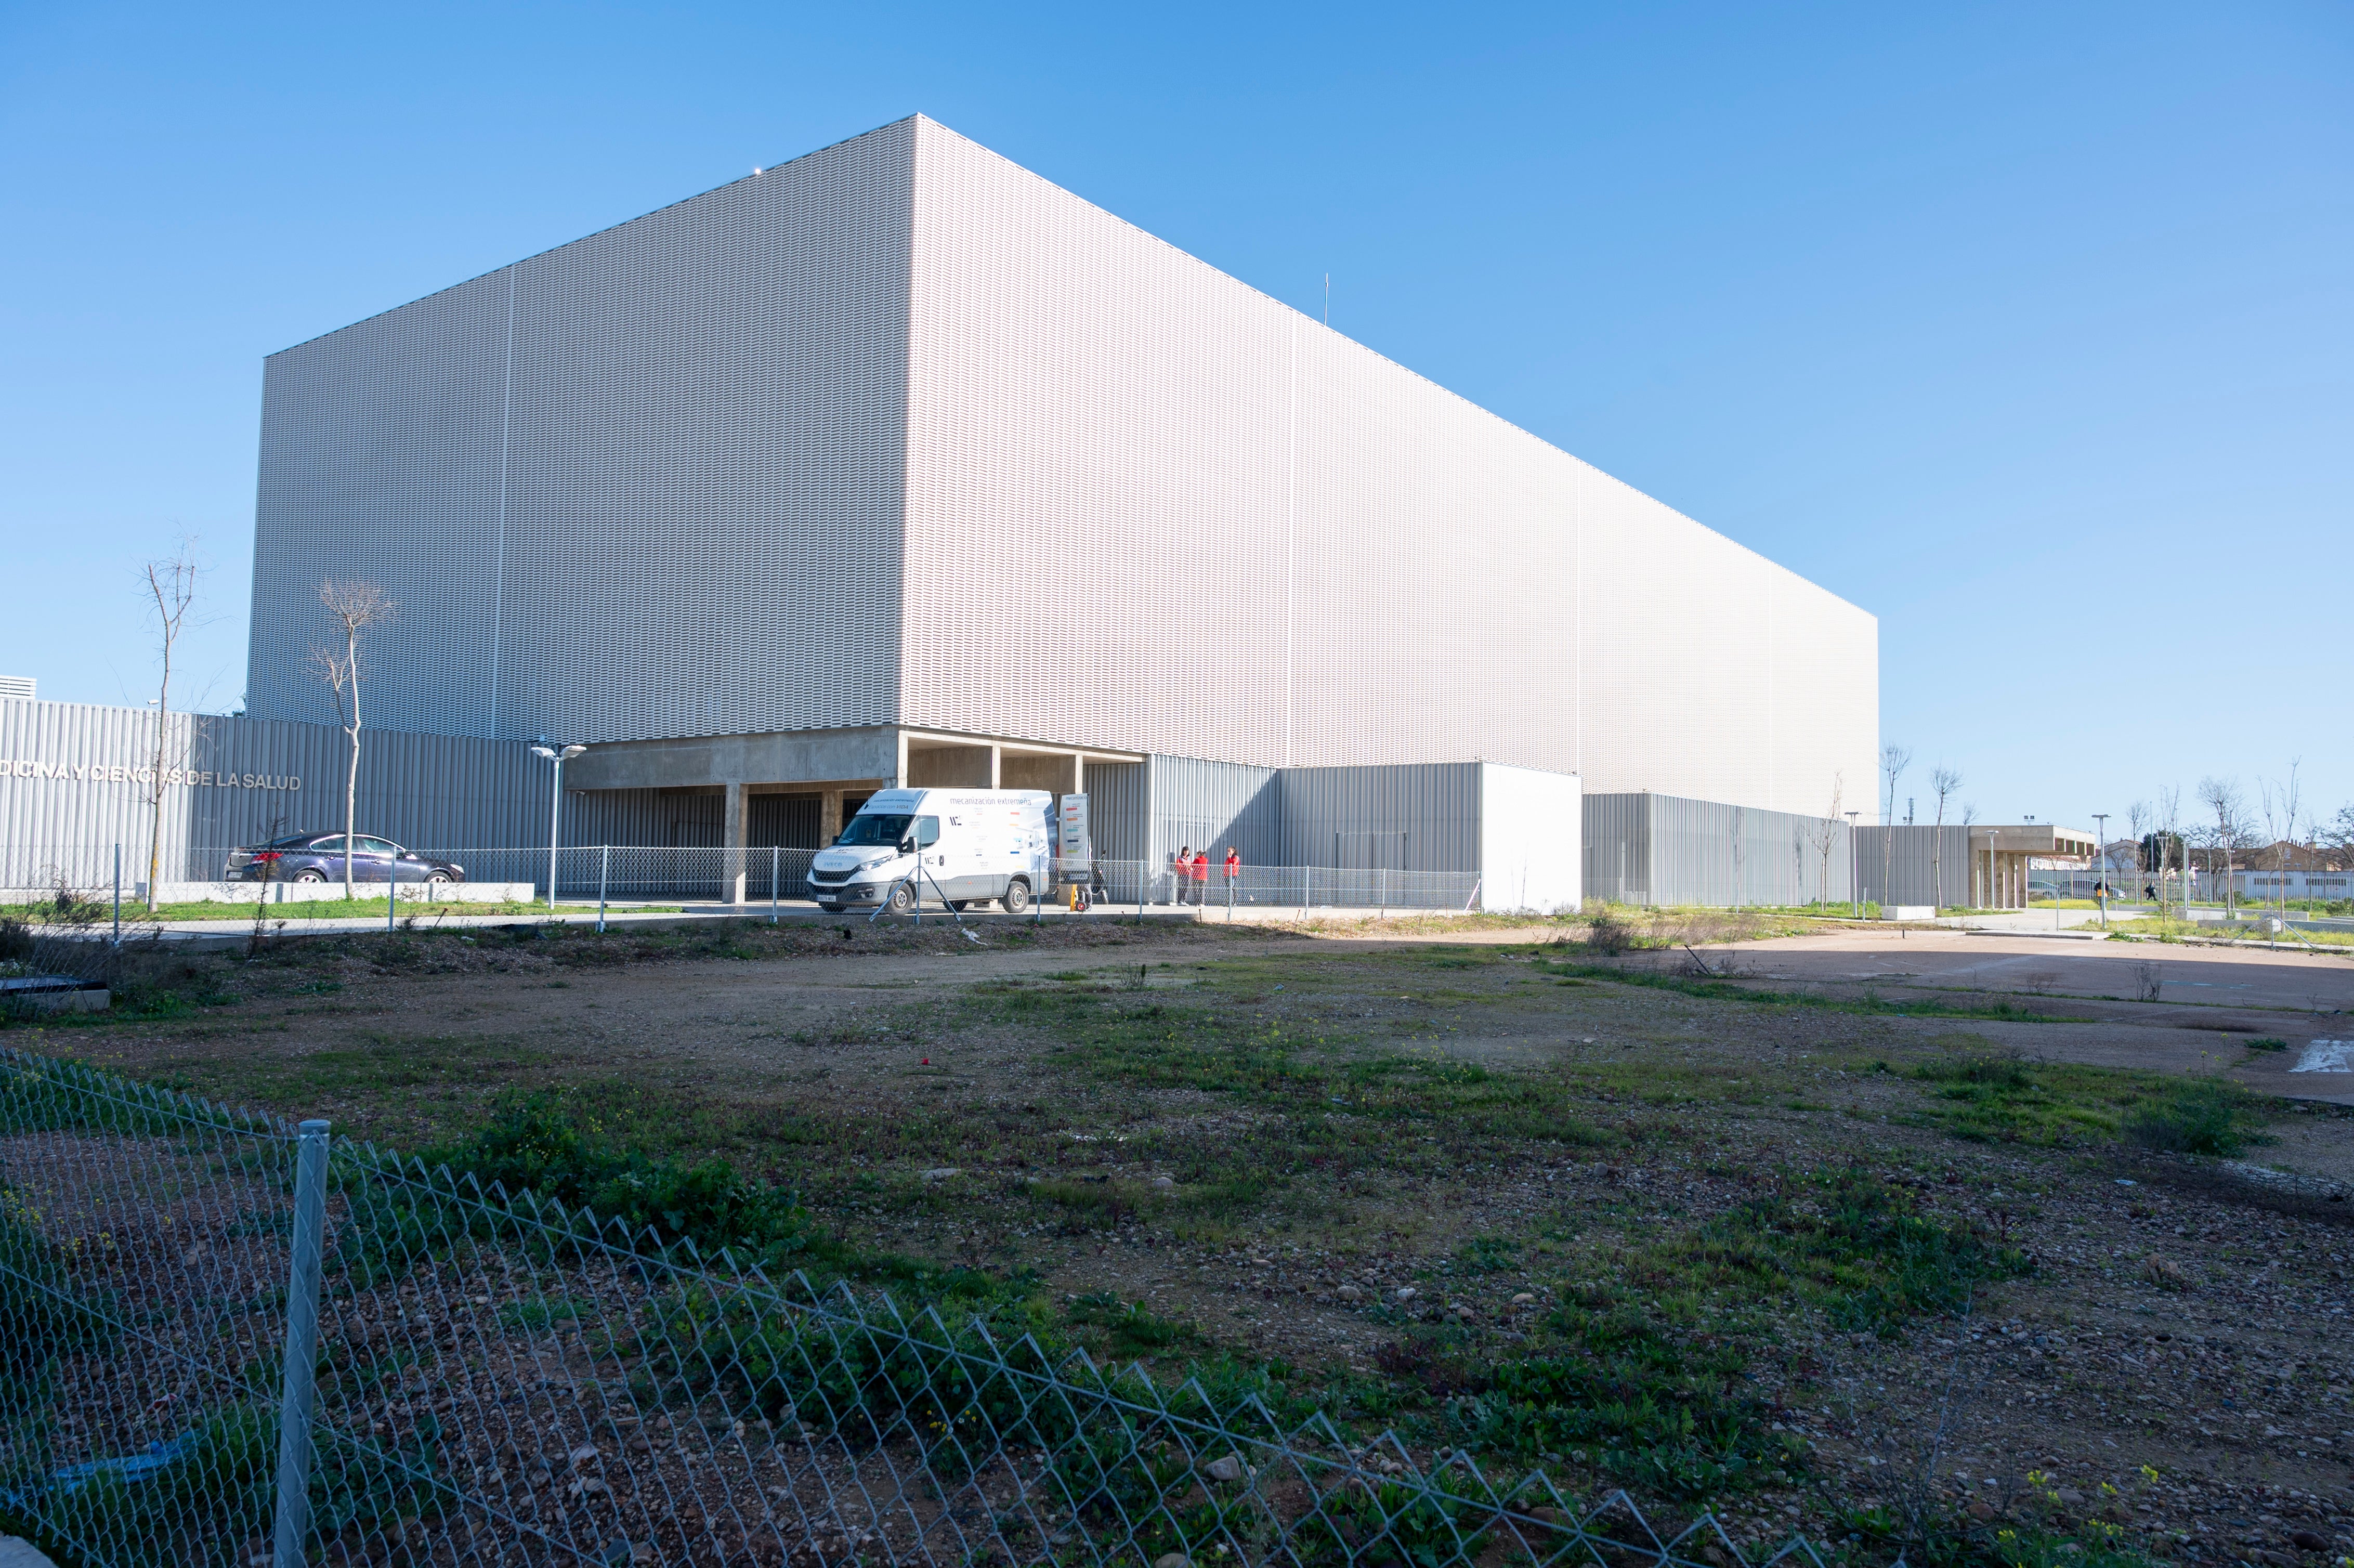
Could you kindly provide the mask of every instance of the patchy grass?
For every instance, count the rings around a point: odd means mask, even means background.
[[[1593,1257],[1594,1276],[1572,1282],[1530,1352],[1482,1369],[1441,1347],[1402,1358],[1401,1368],[1461,1391],[1446,1408],[1449,1424],[1471,1444],[1529,1461],[1561,1453],[1625,1484],[1686,1498],[1786,1481],[1803,1465],[1803,1445],[1773,1435],[1768,1404],[1747,1386],[1745,1372],[1794,1314],[1818,1313],[1837,1330],[1893,1337],[1914,1317],[1961,1311],[1984,1283],[2023,1276],[2031,1266],[2021,1252],[1978,1224],[1930,1213],[1912,1191],[1854,1168],[1777,1172],[1760,1194],[1672,1237]]]
[[[1694,998],[1775,1006],[1809,1008],[1839,1012],[1880,1016],[1951,1018],[2003,1022],[2083,1022],[2082,1017],[2035,1012],[2005,1001],[1948,1001],[1935,998],[1891,1000],[1867,992],[1862,997],[1843,997],[1825,993],[1773,990],[1728,979],[1715,979],[1606,965],[1548,962],[1543,966],[1545,973],[1662,990]]]
[[[1931,1088],[1921,1112],[1901,1118],[1935,1125],[1965,1139],[2062,1146],[2126,1139],[2146,1147],[2209,1154],[2236,1153],[2259,1137],[2256,1129],[2278,1111],[2273,1103],[2222,1081],[2094,1066],[2039,1062],[1999,1054],[1967,1054],[1922,1064],[1910,1075]]]

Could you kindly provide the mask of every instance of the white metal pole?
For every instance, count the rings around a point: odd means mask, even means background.
[[[318,1306],[322,1271],[330,1124],[324,1120],[306,1120],[300,1125],[291,1247],[292,1259],[282,1382],[272,1561],[274,1568],[304,1568],[310,1523],[308,1484],[313,1454],[312,1432],[314,1407]]]
[[[606,929],[607,895],[610,873],[610,845],[601,846],[598,924],[597,928],[601,935]]]
[[[780,846],[772,845],[771,889],[771,925],[779,924],[779,879],[780,873]]]
[[[560,781],[563,760],[560,751],[555,761],[551,797],[551,818],[549,860],[550,870],[547,900],[551,913],[555,906],[558,837],[558,816],[560,805]]]
[[[112,946],[119,948],[121,940],[122,865],[122,846],[118,842],[113,848]]]

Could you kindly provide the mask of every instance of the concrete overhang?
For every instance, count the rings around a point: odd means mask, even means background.
[[[566,786],[581,790],[649,789],[809,780],[892,780],[900,768],[897,731],[888,726],[592,744],[586,755],[567,765]]]
[[[1980,825],[1970,828],[1970,843],[1975,852],[2059,857],[2091,858],[2098,853],[2098,846],[2092,832],[2067,829],[2047,824],[2032,823],[2009,825]]]
[[[901,732],[906,737],[910,749],[926,749],[994,747],[1006,756],[1076,757],[1091,764],[1129,764],[1145,761],[1144,754],[985,735],[928,730],[907,729]]]

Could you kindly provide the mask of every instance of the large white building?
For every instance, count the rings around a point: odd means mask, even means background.
[[[581,787],[725,789],[729,842],[740,842],[748,796],[814,791],[832,819],[844,793],[899,781],[1043,783],[1154,754],[1264,768],[1482,762],[1583,778],[1588,792],[1650,790],[1772,810],[1822,812],[1840,775],[1850,798],[1868,798],[1876,748],[1876,620],[1862,610],[1293,310],[930,121],[914,116],[273,355],[266,370],[249,707],[259,717],[325,719],[333,700],[304,662],[327,632],[316,593],[323,577],[371,579],[401,607],[372,642],[372,722],[431,735],[588,741]]]

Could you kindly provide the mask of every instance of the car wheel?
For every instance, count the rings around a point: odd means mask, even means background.
[[[893,886],[888,895],[886,906],[890,912],[902,915],[909,913],[916,907],[917,899],[908,884],[901,882]]]
[[[298,872],[292,880],[299,883],[313,884],[324,884],[328,879],[324,872],[317,867],[309,867]]]
[[[1017,879],[1010,882],[1000,901],[1002,908],[1007,914],[1019,915],[1026,912],[1030,903],[1030,891],[1027,884]]]
[[[445,871],[437,869],[429,873],[425,880],[428,884],[435,885],[447,885],[451,884],[454,880],[451,874]]]

